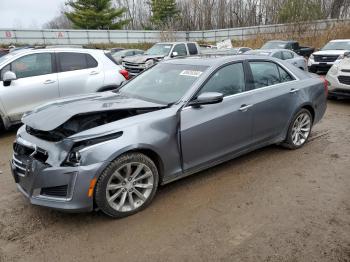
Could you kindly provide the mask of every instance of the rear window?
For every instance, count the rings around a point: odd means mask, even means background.
[[[97,67],[98,65],[97,61],[90,55],[89,54],[79,53],[65,52],[67,53],[58,53],[60,72],[62,72],[73,71]]]
[[[105,52],[105,55],[108,59],[114,63],[114,64],[119,65],[118,63],[113,57],[111,52],[107,52],[106,54]]]

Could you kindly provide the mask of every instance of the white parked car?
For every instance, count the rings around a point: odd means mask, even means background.
[[[345,98],[345,97],[349,98],[350,96],[350,52],[346,52],[344,55],[344,58],[340,60],[337,64],[333,65],[326,75],[326,80],[328,81],[329,93],[329,98]]]
[[[308,64],[309,71],[315,73],[318,71],[327,71],[336,63],[340,61],[343,57],[345,52],[350,51],[350,39],[342,39],[340,40],[333,40],[328,43],[319,51],[315,52],[309,57]]]
[[[110,54],[101,50],[69,48],[46,48],[36,49],[32,48],[13,52],[0,58],[0,128],[7,128],[14,124],[20,122],[22,116],[25,112],[29,111],[42,104],[61,98],[79,94],[110,90],[119,87],[128,77],[128,73],[123,67],[116,64]]]
[[[244,53],[245,54],[262,55],[274,57],[279,59],[284,60],[303,70],[307,70],[307,63],[306,59],[302,56],[301,56],[290,50],[286,49],[258,49],[254,50],[251,50]]]

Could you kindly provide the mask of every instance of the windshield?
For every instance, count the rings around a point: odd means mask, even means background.
[[[261,48],[262,49],[284,49],[286,46],[286,42],[277,42],[273,41],[275,42],[268,42],[264,44]]]
[[[169,53],[172,47],[172,44],[156,44],[145,52],[145,55],[152,55],[167,56]]]
[[[321,50],[350,50],[350,41],[339,41],[335,42],[330,42],[324,46]]]
[[[190,65],[159,63],[152,68],[146,71],[119,89],[119,92],[127,95],[154,102],[168,105],[176,102],[180,100],[191,87],[199,78],[202,73],[209,67],[206,66]]]

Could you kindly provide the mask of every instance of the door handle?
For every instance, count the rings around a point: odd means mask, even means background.
[[[299,89],[292,88],[289,92],[290,93],[295,93],[299,91]]]
[[[57,82],[54,80],[47,80],[43,83],[46,84],[51,84]]]
[[[92,71],[91,70],[90,75],[96,75],[100,73],[97,71]]]
[[[239,108],[239,111],[244,112],[246,112],[249,108],[253,106],[254,105],[248,105],[244,104],[240,106],[242,107]]]

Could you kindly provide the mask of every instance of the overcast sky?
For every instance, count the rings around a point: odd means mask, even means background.
[[[67,1],[65,0],[0,0],[0,28],[41,28],[43,24],[50,20],[59,14],[60,7]]]

